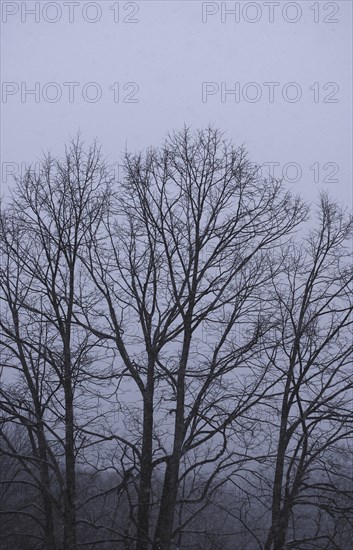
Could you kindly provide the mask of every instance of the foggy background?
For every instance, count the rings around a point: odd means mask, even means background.
[[[17,177],[48,152],[65,159],[59,167],[47,164],[49,179],[28,178],[12,210],[1,211],[0,514],[9,518],[0,534],[0,547],[27,550],[30,536],[54,550],[102,545],[145,550],[159,548],[352,548],[352,317],[351,224],[339,206],[352,207],[352,1],[1,1],[1,194],[7,199]],[[83,155],[79,138],[65,155],[64,146],[79,132],[86,152],[95,138],[120,179],[119,161],[125,150],[132,152],[162,144],[168,132],[213,125],[237,146],[244,145],[254,163],[262,165],[262,175],[284,180],[285,187],[301,194],[307,202],[319,202],[319,190],[329,191],[307,223],[314,231],[305,238],[288,240],[306,222],[306,207],[250,176],[253,173],[239,153],[218,165],[211,153],[218,134],[196,134],[197,154],[188,162],[191,143],[175,132],[167,158],[172,174],[159,170],[159,159],[154,160],[158,180],[145,192],[144,164],[131,159],[129,180],[118,196],[108,194],[100,167],[106,165],[95,148]],[[236,185],[229,185],[227,174],[240,174]],[[164,177],[172,189],[158,186]]]
[[[241,2],[164,1],[116,2],[108,0],[96,2],[1,2],[1,76],[2,80],[1,137],[2,195],[13,183],[13,175],[21,172],[21,163],[36,162],[47,149],[56,155],[63,153],[65,143],[80,130],[86,144],[97,137],[110,163],[118,163],[123,149],[136,150],[161,143],[167,132],[184,126],[203,127],[210,123],[219,128],[237,145],[244,144],[255,163],[275,163],[264,168],[264,174],[271,172],[277,178],[283,176],[290,188],[298,190],[309,200],[316,200],[318,188],[328,190],[332,196],[350,206],[352,202],[352,109],[351,105],[352,25],[352,5],[351,1],[329,2]]]

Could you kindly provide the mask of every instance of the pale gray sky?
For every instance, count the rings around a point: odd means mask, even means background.
[[[64,144],[80,129],[86,142],[97,136],[111,162],[117,162],[126,144],[130,150],[160,144],[168,131],[181,128],[185,123],[194,127],[206,126],[210,122],[224,131],[238,145],[244,143],[254,161],[259,163],[274,162],[273,173],[277,178],[283,173],[289,181],[288,186],[299,191],[308,199],[315,199],[318,188],[324,188],[348,206],[352,206],[352,4],[350,0],[334,2],[265,2],[140,1],[134,2],[103,0],[96,2],[2,1],[1,76],[2,80],[1,133],[2,188],[4,194],[12,181],[10,174],[22,162],[33,162],[41,156],[41,151],[50,149],[55,154],[62,153]]]

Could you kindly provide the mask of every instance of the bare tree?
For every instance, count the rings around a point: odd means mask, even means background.
[[[0,510],[10,522],[19,517],[23,536],[30,531],[48,550],[87,548],[139,550],[181,548],[256,548],[267,550],[340,546],[349,541],[352,491],[344,472],[353,430],[351,408],[352,271],[346,245],[352,231],[352,219],[324,195],[320,199],[318,229],[293,235],[309,215],[304,201],[286,191],[280,181],[262,179],[242,148],[235,148],[215,129],[193,132],[188,129],[169,135],[162,147],[137,154],[126,153],[123,164],[124,180],[111,189],[109,172],[96,144],[86,151],[79,139],[72,142],[63,160],[46,156],[39,174],[28,169],[0,217],[1,364],[0,411],[0,458],[9,464],[9,475],[0,481],[5,496],[10,493],[14,507],[4,505]],[[11,490],[17,485],[26,489],[22,505]]]
[[[96,306],[83,311],[79,323],[116,347],[121,359],[121,390],[127,378],[131,394],[135,392],[136,423],[132,425],[133,409],[129,409],[130,426],[120,442],[124,447],[124,461],[129,455],[138,490],[137,515],[132,509],[132,518],[136,525],[136,549],[144,550],[151,546],[167,550],[175,536],[174,521],[180,483],[202,468],[219,473],[233,468],[237,461],[229,435],[233,429],[238,445],[252,422],[251,409],[268,394],[267,367],[260,358],[269,326],[266,322],[269,312],[261,296],[270,280],[273,251],[306,216],[306,209],[302,202],[285,193],[278,182],[261,180],[242,149],[236,149],[223,140],[219,132],[210,128],[193,134],[188,129],[170,136],[161,150],[150,150],[144,155],[125,155],[125,180],[105,222],[105,233],[91,233],[86,264],[97,291]],[[154,471],[164,472],[161,498],[157,504],[152,481]],[[198,488],[199,501],[203,504],[213,477],[212,473],[202,491]],[[190,457],[188,466],[181,472],[181,463],[196,450],[200,458],[195,462]],[[137,395],[141,398],[141,422],[140,412]],[[195,502],[195,494],[189,498]]]
[[[54,550],[57,543],[54,538],[53,501],[50,477],[53,472],[62,491],[63,526],[64,530],[63,543],[66,550],[76,549],[76,465],[77,455],[84,442],[80,434],[80,421],[76,412],[80,388],[85,379],[92,359],[91,352],[94,345],[90,334],[74,325],[73,310],[75,300],[79,299],[86,282],[78,258],[88,232],[99,223],[107,195],[107,176],[98,147],[93,146],[86,153],[81,142],[75,139],[71,144],[63,160],[46,156],[39,174],[29,169],[17,185],[12,202],[1,214],[1,233],[0,242],[2,258],[0,277],[2,307],[1,328],[2,363],[5,382],[0,392],[4,421],[14,420],[27,429],[33,452],[29,457],[18,455],[19,462],[30,464],[34,476],[33,463],[39,471],[38,481],[43,499],[43,512],[45,516],[45,544],[48,549]],[[11,441],[7,440],[7,446],[11,451]]]
[[[322,194],[319,209],[319,228],[310,230],[309,237],[295,244],[283,259],[283,277],[274,279],[273,309],[278,319],[276,333],[277,345],[276,354],[272,356],[273,365],[279,374],[278,383],[282,388],[278,400],[268,402],[278,419],[278,425],[272,414],[271,431],[276,424],[273,489],[271,499],[271,524],[264,550],[280,550],[284,548],[290,519],[295,513],[295,508],[301,510],[305,506],[309,515],[314,506],[324,505],[326,490],[339,492],[328,475],[327,466],[333,453],[351,440],[353,433],[352,400],[353,379],[352,372],[352,350],[353,272],[348,244],[352,234],[352,218],[325,195]],[[326,534],[321,541],[321,548],[333,548],[334,541]],[[287,545],[297,548],[300,540],[296,539]],[[310,548],[311,539],[306,537],[304,547]],[[312,537],[313,541],[317,540],[317,534]]]

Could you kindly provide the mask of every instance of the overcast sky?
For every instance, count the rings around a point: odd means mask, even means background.
[[[200,128],[211,123],[225,132],[237,145],[245,144],[254,163],[275,163],[264,167],[278,178],[283,173],[289,187],[298,190],[308,199],[315,200],[318,188],[328,189],[331,195],[352,206],[352,4],[350,0],[335,2],[241,2],[163,1],[118,2],[102,1],[98,2],[20,2],[2,1],[1,75],[2,79],[1,132],[2,192],[6,193],[21,162],[35,162],[48,148],[55,154],[62,154],[65,143],[80,130],[86,142],[98,137],[110,162],[117,162],[126,145],[130,151],[160,144],[169,130],[182,128],[183,123]]]

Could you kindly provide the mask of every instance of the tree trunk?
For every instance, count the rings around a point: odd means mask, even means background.
[[[75,467],[74,434],[73,396],[70,377],[69,383],[65,380],[65,405],[66,409],[65,414],[65,463],[66,467],[64,499],[64,546],[65,550],[76,550],[76,513],[75,506],[76,490]]]
[[[294,360],[292,359],[289,372],[287,376],[286,384],[282,401],[282,410],[276,461],[274,481],[272,496],[272,519],[270,531],[269,531],[264,550],[271,550],[273,544],[273,550],[282,550],[284,545],[287,526],[281,509],[282,503],[282,490],[285,462],[285,456],[288,443],[288,432],[287,428],[288,420],[288,402],[291,380],[291,373],[293,370]]]
[[[167,465],[160,508],[160,511],[155,534],[154,550],[169,550],[173,531],[174,516],[177,493],[179,472],[180,453],[172,456]]]
[[[137,535],[137,539],[136,550],[148,550],[149,546],[149,526],[150,504],[152,469],[153,435],[153,406],[154,384],[154,362],[150,359],[147,382],[145,392],[143,397],[144,401],[143,422],[143,437],[141,454],[140,477],[139,497],[138,502]]]
[[[159,515],[155,532],[154,545],[154,550],[169,550],[172,536],[176,501],[177,497],[181,451],[184,438],[185,388],[185,375],[192,335],[191,328],[191,320],[192,304],[191,302],[189,314],[185,322],[185,334],[178,374],[175,425],[173,452],[167,463],[164,481],[163,491],[161,501]]]
[[[56,544],[54,530],[54,525],[52,499],[50,492],[50,478],[48,466],[48,461],[45,436],[44,435],[42,425],[39,428],[37,435],[39,456],[41,461],[40,470],[40,474],[42,486],[42,496],[45,521],[45,542],[47,550],[56,550]]]
[[[273,542],[273,550],[279,550],[280,546],[277,546],[282,539],[280,535],[282,529],[281,512],[282,492],[282,488],[284,465],[284,455],[286,447],[286,442],[280,439],[277,456],[273,491],[272,502],[272,521],[271,528],[266,541],[265,550],[270,550]]]

